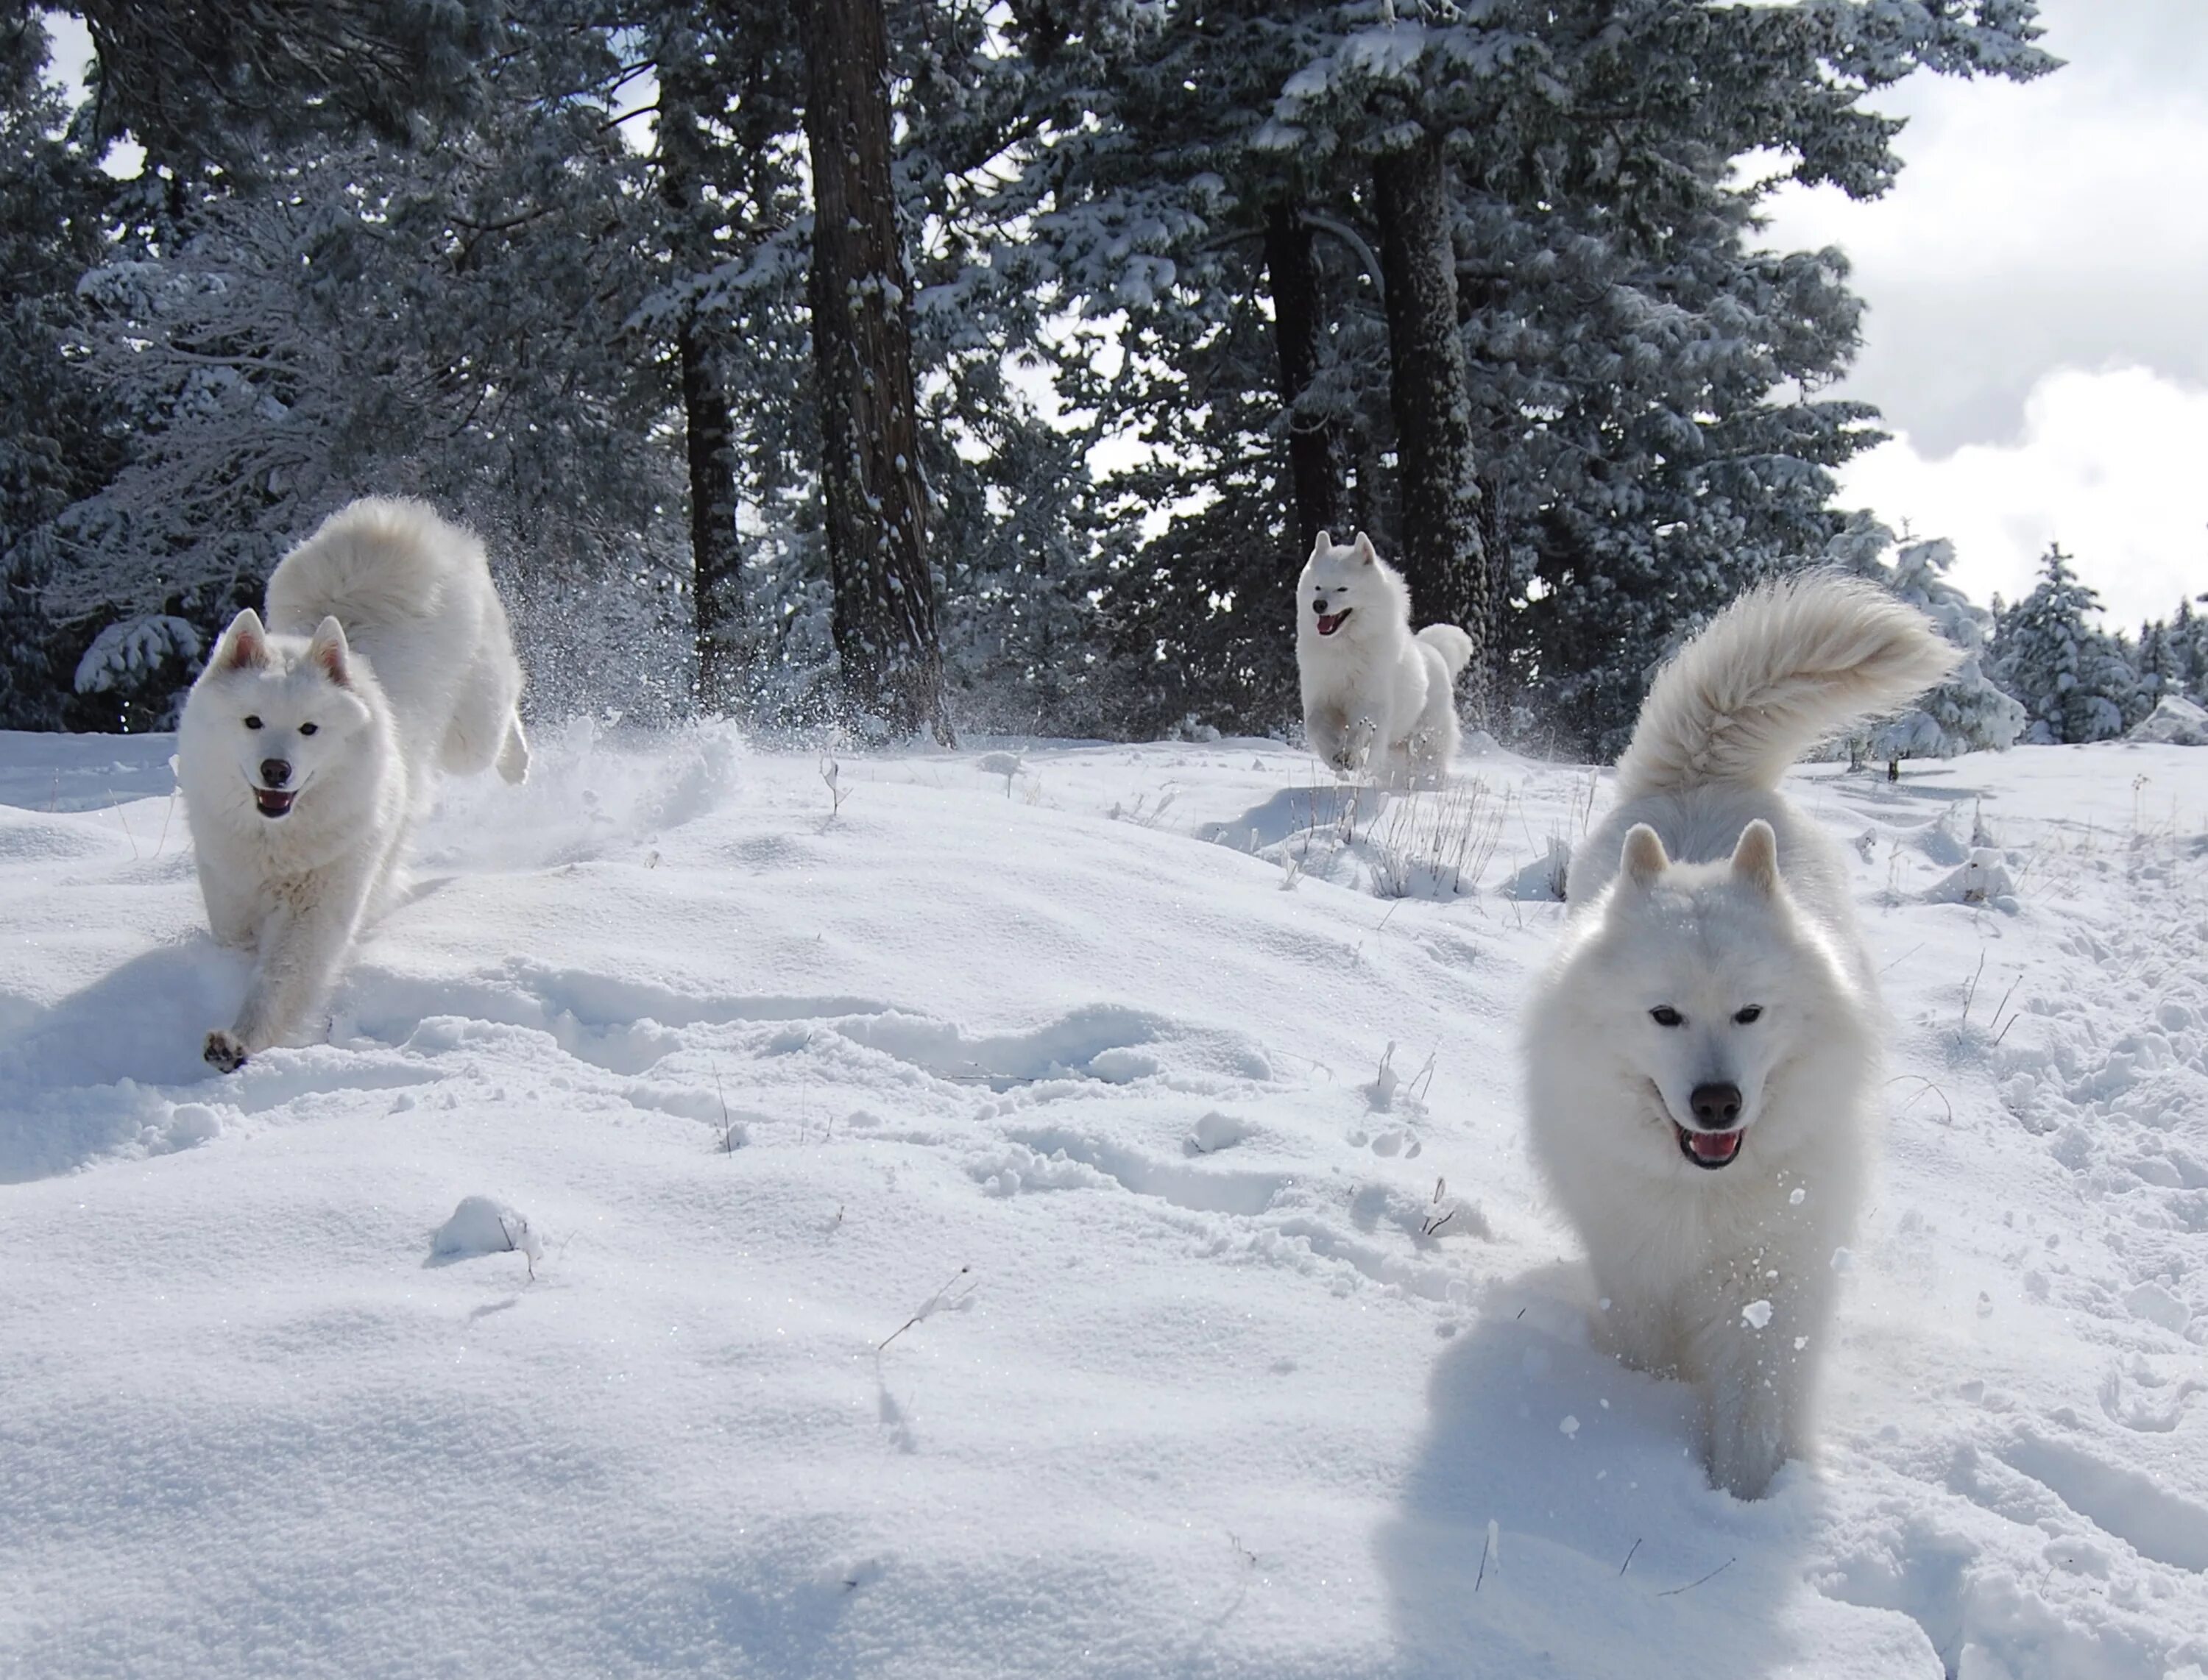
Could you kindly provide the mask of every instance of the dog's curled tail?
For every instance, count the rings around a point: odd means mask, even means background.
[[[1953,671],[1962,656],[1922,614],[1866,582],[1832,573],[1817,573],[1765,585],[1736,600],[1659,671],[1646,699],[1634,736],[1617,770],[1621,798],[1719,783],[1771,789],[1801,753],[1864,717],[1899,708]]]
[[[1452,681],[1467,667],[1473,654],[1474,644],[1467,633],[1455,625],[1437,622],[1416,632],[1417,639],[1440,652]]]
[[[326,615],[336,616],[351,635],[364,629],[434,616],[441,605],[447,585],[463,567],[483,565],[481,544],[473,534],[443,519],[425,502],[409,499],[370,497],[357,500],[328,517],[312,535],[287,555],[271,576],[267,596],[272,628],[299,634],[309,632]]]

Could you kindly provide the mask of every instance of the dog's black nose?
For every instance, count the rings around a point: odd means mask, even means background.
[[[1316,614],[1324,615],[1326,609],[1326,601],[1323,597],[1313,599],[1313,609]]]
[[[262,760],[260,767],[264,786],[273,789],[280,789],[286,784],[291,776],[291,767],[287,761],[278,759]]]
[[[1713,1130],[1729,1129],[1737,1124],[1742,1108],[1741,1095],[1737,1086],[1730,1083],[1713,1083],[1696,1087],[1690,1095],[1690,1107],[1698,1123],[1704,1127]]]

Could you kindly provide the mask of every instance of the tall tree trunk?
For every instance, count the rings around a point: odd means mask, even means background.
[[[1302,552],[1309,552],[1321,531],[1341,533],[1350,522],[1346,516],[1346,448],[1340,426],[1331,422],[1312,423],[1298,409],[1317,372],[1321,353],[1323,321],[1314,231],[1303,221],[1299,205],[1283,201],[1270,207],[1265,234],[1265,249],[1273,305],[1281,397],[1287,412],[1292,489]]]
[[[805,117],[815,202],[810,300],[823,428],[823,477],[836,639],[846,699],[856,717],[877,718],[896,735],[930,729],[939,742],[951,743],[932,585],[925,552],[925,487],[921,471],[909,312],[909,283],[898,237],[891,174],[886,31],[882,0],[806,0],[807,93]]]
[[[707,714],[741,713],[751,697],[741,631],[743,613],[734,435],[728,398],[704,323],[687,320],[677,338],[684,410],[693,561],[693,631],[699,668],[699,706]]]
[[[1510,673],[1510,658],[1520,626],[1510,608],[1514,579],[1510,576],[1509,547],[1500,483],[1491,471],[1483,471],[1479,476],[1480,495],[1479,530],[1486,579],[1487,633],[1479,640],[1485,673],[1484,698],[1487,728],[1497,730],[1516,691]]]
[[[716,352],[717,325],[693,306],[685,310],[676,334],[686,440],[693,571],[693,634],[699,668],[698,706],[706,714],[740,711],[748,697],[740,630],[743,611],[735,441],[729,397]],[[719,261],[705,193],[708,141],[700,113],[714,105],[715,71],[705,63],[693,33],[678,23],[664,31],[657,45],[660,98],[657,131],[661,193],[669,212],[671,251],[686,278],[702,275]]]
[[[1461,681],[1462,697],[1473,720],[1485,722],[1490,646],[1493,639],[1492,603],[1479,527],[1480,495],[1474,456],[1467,374],[1458,328],[1456,280],[1445,168],[1439,138],[1428,134],[1409,147],[1383,154],[1374,166],[1390,354],[1391,404],[1397,432],[1405,573],[1420,617],[1459,624],[1473,638],[1474,657]]]

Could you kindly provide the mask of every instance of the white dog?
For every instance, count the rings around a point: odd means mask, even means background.
[[[1781,1463],[1807,1449],[1807,1406],[1830,1329],[1833,1250],[1851,1228],[1863,1181],[1879,1070],[1881,1005],[1851,907],[1847,867],[1837,846],[1777,790],[1797,754],[1865,715],[1899,707],[1952,670],[1959,657],[1921,615],[1864,584],[1820,574],[1761,589],[1734,603],[1657,676],[1616,778],[1620,801],[1573,856],[1562,946],[1534,995],[1525,1033],[1533,1150],[1547,1184],[1587,1248],[1599,1301],[1597,1335],[1628,1364],[1690,1380],[1703,1397],[1707,1465],[1715,1484],[1745,1499],[1761,1495]]]
[[[523,679],[480,541],[419,502],[369,498],[341,509],[279,564],[267,587],[267,626],[249,608],[225,629],[189,695],[181,720],[177,764],[211,926],[219,941],[255,949],[255,969],[237,1023],[207,1035],[205,1059],[224,1071],[297,1033],[327,995],[356,931],[402,893],[404,844],[433,797],[437,770],[469,773],[495,764],[508,783],[525,777],[529,756],[516,706]]]
[[[1399,786],[1437,783],[1455,758],[1461,740],[1451,684],[1474,652],[1471,636],[1455,626],[1437,623],[1412,633],[1409,591],[1402,578],[1378,557],[1371,540],[1360,531],[1348,545],[1337,545],[1322,531],[1298,581],[1298,663],[1307,740],[1314,751],[1341,775],[1370,768],[1380,781]]]

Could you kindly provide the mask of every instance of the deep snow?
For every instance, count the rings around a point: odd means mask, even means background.
[[[1518,1121],[1513,1011],[1556,927],[1550,855],[1608,795],[1591,771],[1469,758],[1452,794],[1341,801],[1306,757],[1267,741],[1126,747],[999,744],[990,753],[842,759],[837,812],[815,756],[754,750],[731,733],[548,729],[530,785],[454,784],[424,842],[419,893],[360,950],[322,1042],[215,1077],[196,1059],[244,975],[206,936],[164,739],[0,739],[0,1673],[962,1675],[2198,1677],[2208,1646],[2208,761],[2175,747],[2045,748],[1910,768],[1901,783],[1810,765],[1794,789],[1857,847],[1859,897],[1896,1019],[1887,1165],[1848,1268],[1821,1460],[1751,1507],[1708,1490],[1690,1451],[1688,1397],[1591,1353],[1570,1240],[1537,1199]]]

